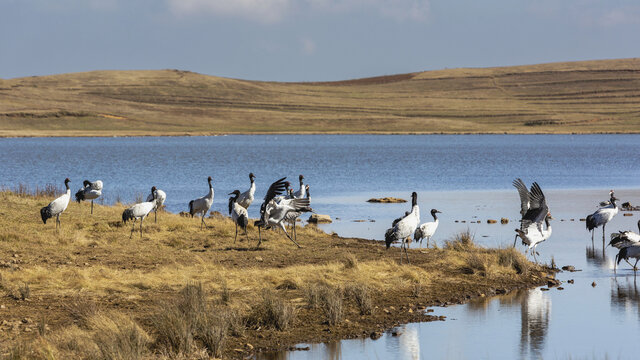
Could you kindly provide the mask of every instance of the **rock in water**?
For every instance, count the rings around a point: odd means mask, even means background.
[[[331,223],[332,221],[329,215],[313,214],[309,217],[308,222],[311,223]]]

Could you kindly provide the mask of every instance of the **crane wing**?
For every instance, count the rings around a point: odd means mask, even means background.
[[[522,180],[522,179],[518,178],[513,181],[513,185],[517,190],[519,194],[521,203],[521,212],[520,210],[521,215],[525,215],[528,210],[529,210],[529,193],[526,186]]]

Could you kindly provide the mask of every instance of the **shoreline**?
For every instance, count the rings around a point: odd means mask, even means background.
[[[255,250],[257,230],[249,225],[250,244],[242,236],[234,243],[234,225],[227,217],[213,216],[206,221],[213,229],[199,230],[199,220],[160,211],[156,225],[151,218],[144,222],[142,239],[137,230],[129,240],[130,225],[121,225],[120,217],[124,205],[94,205],[94,215],[89,215],[89,203],[71,203],[61,218],[62,230],[55,232],[52,224],[42,225],[36,210],[52,199],[17,195],[4,190],[0,194],[1,229],[0,255],[4,260],[0,269],[4,322],[0,326],[4,335],[0,347],[12,351],[18,347],[34,354],[47,350],[56,358],[75,358],[80,354],[99,350],[102,343],[123,334],[104,321],[121,321],[116,329],[133,328],[144,341],[139,344],[147,359],[167,350],[157,319],[195,289],[202,293],[201,301],[216,314],[228,314],[227,322],[237,328],[228,334],[220,350],[225,358],[242,358],[260,352],[285,350],[300,343],[377,336],[383,331],[401,323],[442,320],[437,313],[422,312],[429,307],[464,303],[472,299],[545,284],[554,270],[530,262],[516,249],[494,249],[477,246],[469,234],[457,234],[441,248],[409,249],[411,264],[399,264],[400,248],[385,249],[379,241],[329,235],[311,224],[298,229],[300,250],[279,232],[263,231],[263,246]],[[294,310],[287,326],[276,327],[262,309],[275,303]],[[201,349],[204,343],[196,336],[193,345]],[[175,318],[170,326],[180,326]],[[78,340],[70,347],[71,338]]]

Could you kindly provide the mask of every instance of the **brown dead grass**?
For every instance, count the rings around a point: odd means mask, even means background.
[[[280,232],[263,231],[263,246],[256,250],[256,229],[249,225],[250,242],[233,242],[234,226],[230,219],[210,218],[209,223],[214,229],[200,230],[198,220],[167,213],[160,214],[157,224],[145,220],[143,238],[128,239],[130,228],[119,221],[124,205],[106,206],[94,205],[94,214],[89,216],[89,205],[72,203],[61,217],[62,229],[56,232],[53,224],[43,225],[38,210],[52,198],[0,191],[0,234],[9,234],[0,238],[0,302],[8,308],[0,311],[9,325],[1,325],[4,336],[0,340],[0,351],[37,354],[36,358],[83,358],[82,353],[97,358],[113,358],[126,351],[132,358],[182,355],[194,358],[221,354],[227,357],[244,357],[258,350],[279,349],[304,341],[323,341],[360,335],[382,330],[400,322],[432,320],[421,311],[425,306],[462,301],[476,296],[542,283],[544,269],[529,262],[512,249],[488,249],[477,246],[462,234],[458,244],[439,249],[410,250],[411,265],[399,265],[400,251],[396,247],[386,251],[379,242],[328,235],[309,225],[300,228],[298,238],[304,247],[297,249]],[[45,313],[46,317],[45,336],[38,336],[37,321]],[[21,294],[26,283],[29,288],[28,302]],[[315,287],[315,295],[309,295],[309,287]]]
[[[0,136],[85,136],[208,135],[224,133],[523,133],[555,133],[640,132],[640,59],[620,59],[477,69],[450,69],[335,82],[303,83],[258,82],[223,78],[176,70],[148,71],[102,71],[0,80]]]

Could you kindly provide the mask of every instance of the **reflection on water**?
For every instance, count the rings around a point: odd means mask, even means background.
[[[609,269],[613,266],[611,260],[607,257],[605,252],[605,248],[599,248],[596,246],[591,245],[586,247],[586,260],[588,264],[594,267],[605,269]]]
[[[614,278],[611,283],[611,304],[619,313],[635,312],[640,318],[640,293],[637,284],[637,276],[626,276],[628,277]]]
[[[522,358],[540,358],[544,347],[549,327],[551,308],[551,300],[549,296],[538,289],[531,290],[517,290],[505,295],[502,295],[496,298],[481,298],[470,303],[467,306],[470,311],[481,312],[485,312],[489,311],[489,304],[496,301],[499,303],[501,309],[520,307],[520,342],[519,347]]]

